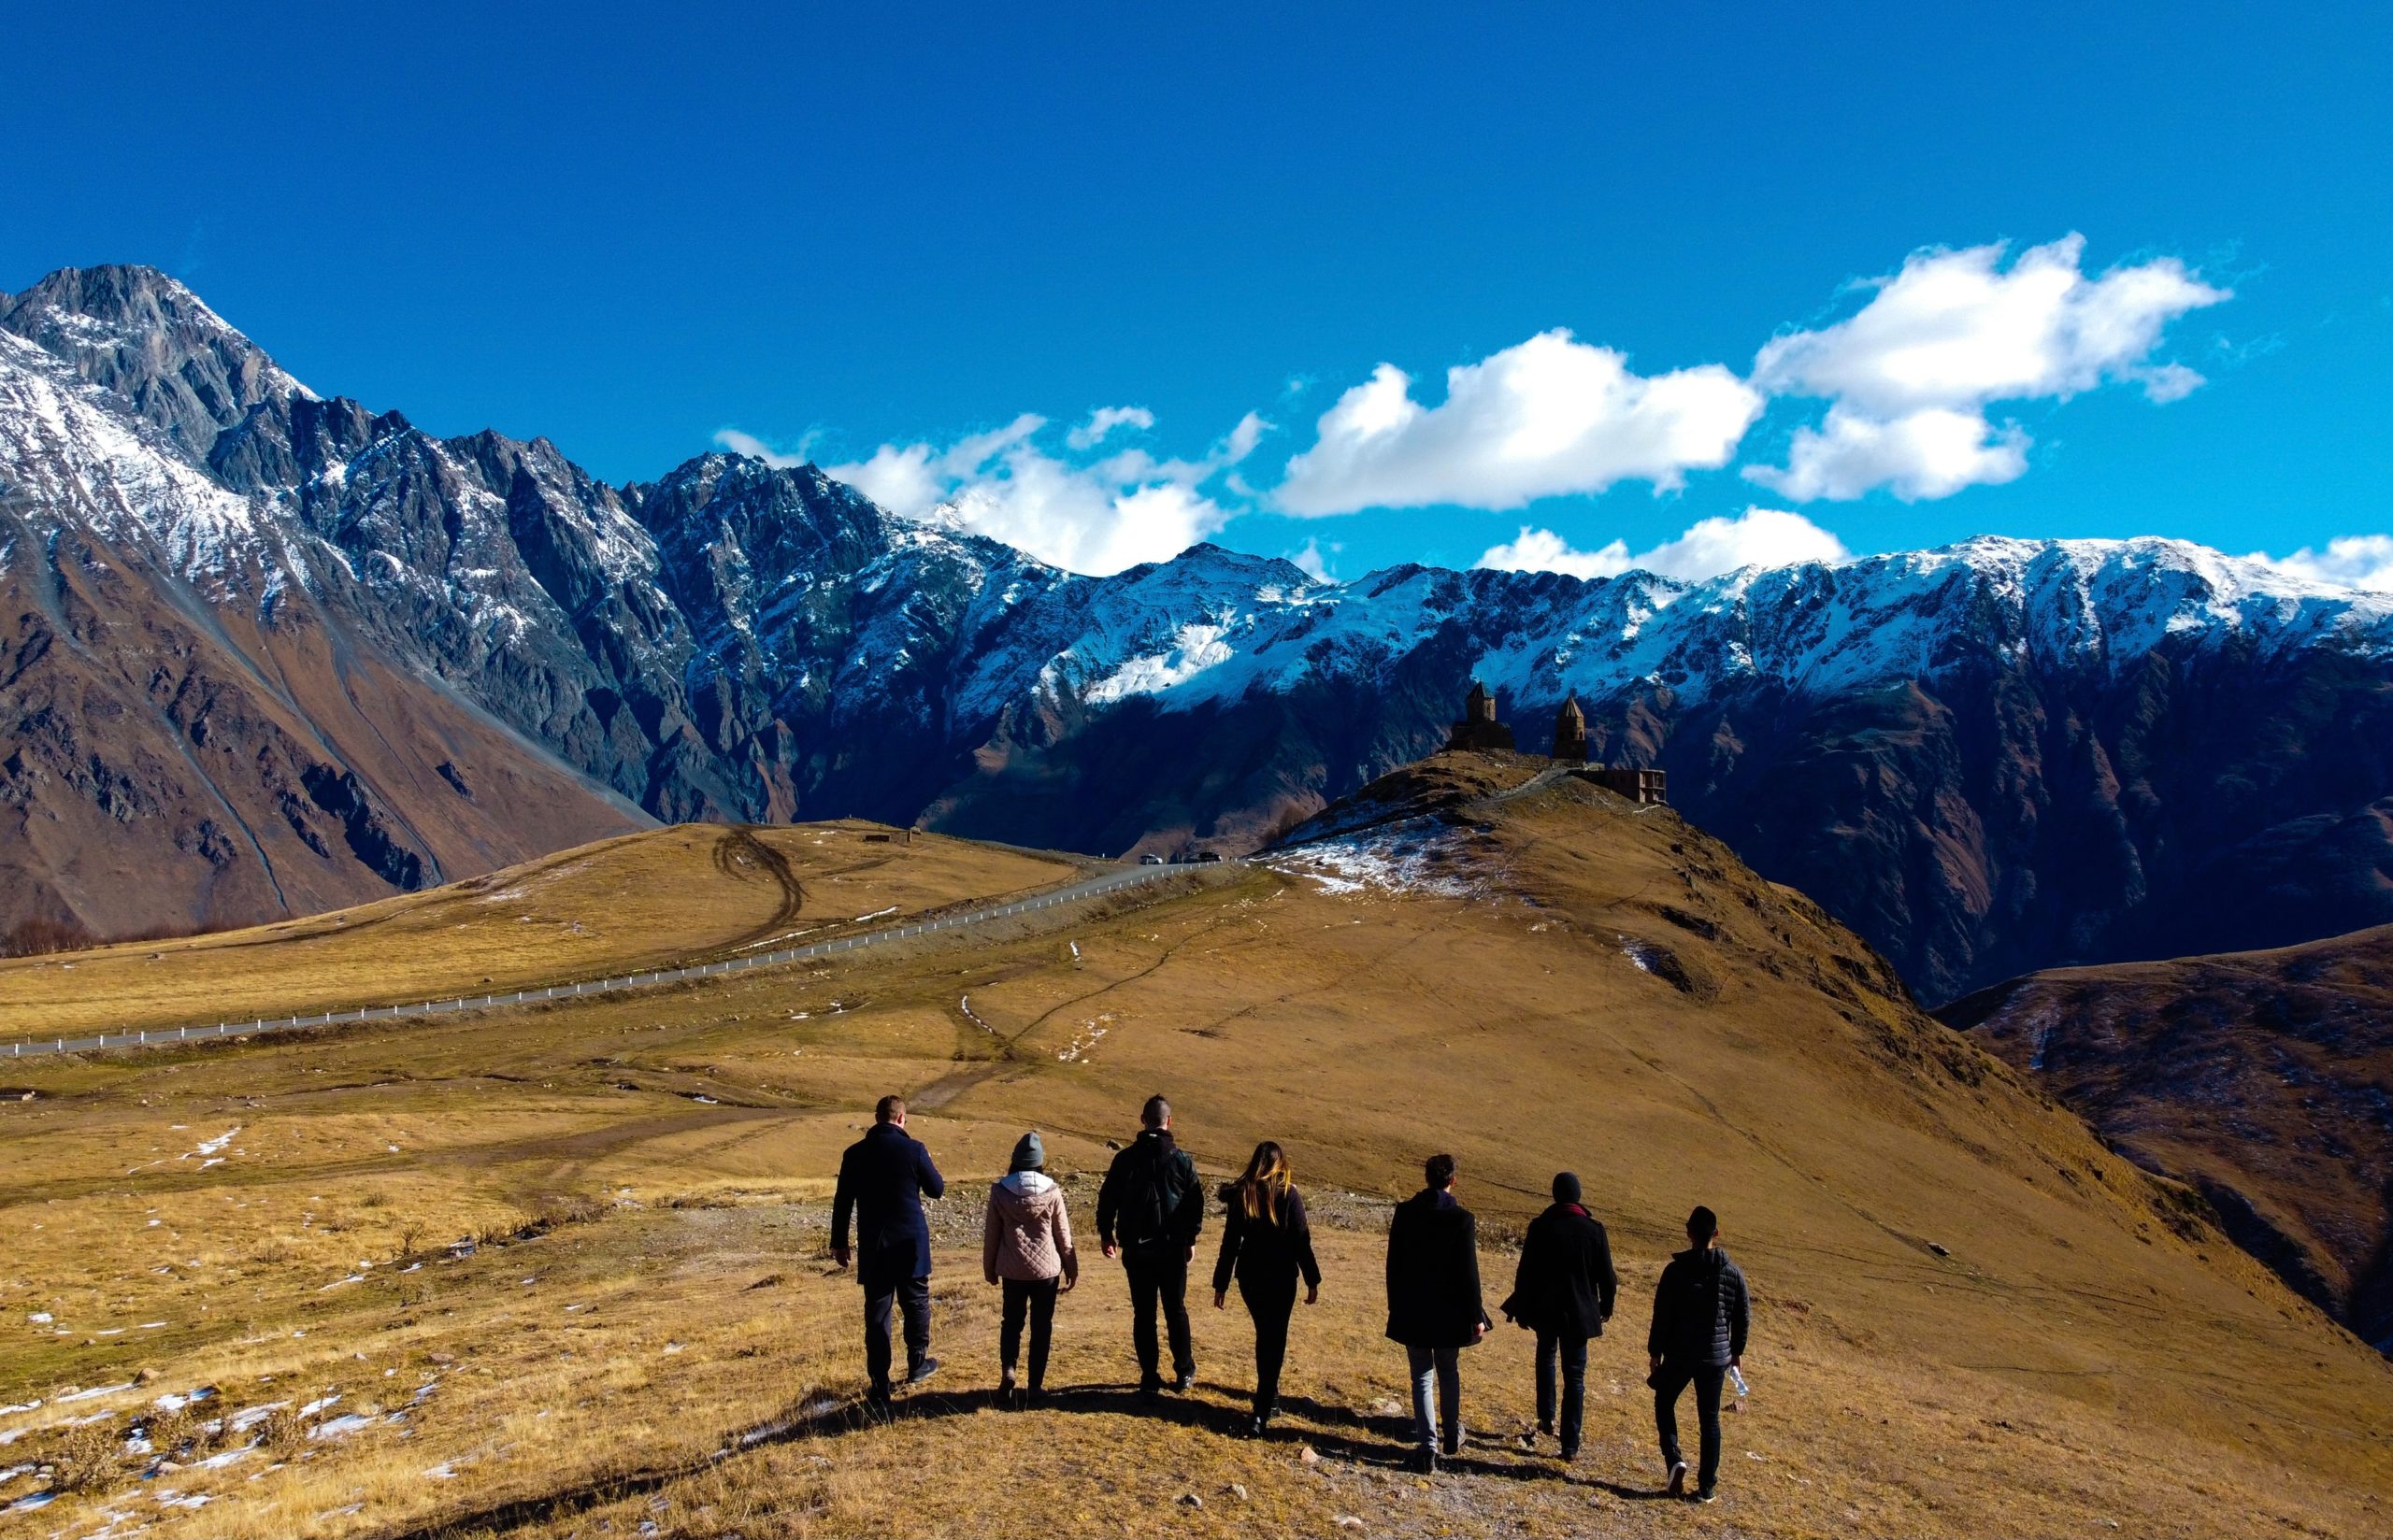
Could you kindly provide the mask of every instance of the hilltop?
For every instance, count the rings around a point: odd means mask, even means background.
[[[2393,927],[2380,927],[2289,948],[2034,974],[1958,1001],[1939,1014],[2046,1086],[2131,1160],[2195,1186],[2214,1206],[2230,1233],[2300,1291],[2386,1352],[2393,1349]]]
[[[47,1509],[47,1527],[81,1533],[115,1514],[167,1535],[672,1533],[692,1535],[1325,1533],[1496,1534],[2379,1534],[2392,1472],[2393,1371],[2226,1240],[2191,1193],[2121,1159],[2014,1068],[1920,1013],[1888,964],[1802,895],[1763,879],[1684,820],[1507,756],[1442,755],[1383,782],[1279,849],[1099,902],[795,967],[419,1022],[20,1065],[0,1125],[23,1173],[4,1197],[17,1264],[0,1284],[0,1425],[16,1464],[78,1459],[91,1484]],[[1209,1177],[1228,1174],[1260,1136],[1284,1140],[1324,1216],[1325,1301],[1297,1320],[1285,1434],[1259,1444],[1232,1437],[1248,1343],[1239,1318],[1199,1312],[1200,1390],[1148,1423],[1134,1412],[1120,1273],[1096,1257],[1060,1312],[1056,1405],[1030,1415],[992,1410],[996,1299],[977,1277],[978,1196],[1024,1127],[1039,1127],[1084,1230],[1096,1173],[1156,1088]],[[1508,1327],[1466,1358],[1470,1447],[1455,1473],[1425,1484],[1394,1470],[1402,1356],[1379,1337],[1379,1228],[1431,1148],[1457,1154],[1498,1299],[1514,1235],[1558,1167],[1577,1170],[1622,1259],[1624,1307],[1594,1355],[1588,1453],[1568,1473],[1510,1443],[1526,1419],[1529,1342]],[[901,1090],[953,1188],[937,1212],[939,1378],[888,1427],[859,1422],[854,1288],[824,1260],[829,1176],[876,1094]],[[1660,1504],[1638,1349],[1654,1276],[1695,1201],[1715,1205],[1758,1293],[1750,1401],[1732,1419],[1725,1503],[1697,1515]],[[623,902],[600,859],[559,863],[522,905],[533,926]],[[945,863],[926,898],[1021,883],[1017,871],[901,842],[887,863]],[[155,996],[207,1001],[222,983],[198,950],[146,964]],[[180,1469],[111,1450],[130,1425],[156,1419]],[[710,862],[696,832],[649,879]],[[210,1389],[186,1420],[134,1407]],[[12,1470],[0,1500],[21,1500],[44,1478]],[[221,1406],[241,1431],[189,1432]],[[255,936],[259,954],[322,942]],[[593,946],[642,945],[637,925]]]

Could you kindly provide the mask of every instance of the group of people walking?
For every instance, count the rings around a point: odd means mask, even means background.
[[[1413,1462],[1426,1472],[1462,1451],[1460,1355],[1494,1329],[1482,1302],[1475,1217],[1457,1201],[1455,1160],[1442,1153],[1426,1161],[1424,1190],[1395,1207],[1386,1251],[1387,1336],[1405,1348],[1411,1384]],[[833,1207],[832,1254],[841,1269],[854,1263],[864,1290],[868,1400],[885,1409],[894,1395],[891,1313],[902,1315],[909,1386],[929,1378],[940,1365],[929,1353],[929,1233],[920,1200],[942,1196],[945,1185],[924,1145],[905,1133],[905,1103],[893,1095],[877,1105],[875,1126],[844,1153]],[[1122,1262],[1129,1289],[1141,1397],[1192,1389],[1196,1370],[1185,1288],[1209,1206],[1192,1160],[1174,1141],[1170,1105],[1159,1095],[1144,1104],[1139,1135],[1116,1154],[1097,1195],[1096,1220],[1102,1254]],[[1719,1246],[1719,1223],[1709,1207],[1696,1207],[1685,1224],[1690,1247],[1667,1263],[1656,1290],[1646,1350],[1660,1449],[1671,1495],[1689,1495],[1675,1408],[1687,1389],[1695,1390],[1700,1433],[1693,1497],[1712,1501],[1719,1474],[1723,1383],[1741,1370],[1750,1311],[1744,1276]],[[1582,1443],[1588,1344],[1612,1317],[1618,1288],[1605,1227],[1585,1208],[1577,1176],[1555,1175],[1550,1205],[1528,1227],[1503,1316],[1535,1333],[1538,1430],[1523,1445],[1552,1437],[1562,1461],[1575,1460]],[[983,1277],[1002,1290],[999,1391],[1010,1403],[1034,1405],[1043,1400],[1056,1300],[1078,1283],[1079,1262],[1062,1188],[1046,1171],[1043,1139],[1034,1131],[1017,1142],[1007,1175],[990,1188],[983,1223]],[[1279,1410],[1279,1385],[1300,1283],[1307,1305],[1318,1301],[1322,1279],[1303,1201],[1282,1147],[1266,1140],[1222,1195],[1227,1214],[1212,1279],[1214,1307],[1225,1308],[1233,1283],[1254,1326],[1255,1386],[1248,1431],[1263,1434]]]

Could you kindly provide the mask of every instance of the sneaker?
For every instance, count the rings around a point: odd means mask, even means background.
[[[1575,1462],[1579,1453],[1579,1447],[1575,1445],[1565,1445],[1560,1447],[1558,1453],[1559,1460],[1566,1464]]]
[[[1667,1491],[1669,1496],[1676,1498],[1684,1496],[1688,1468],[1686,1462],[1682,1460],[1671,1462]]]
[[[1712,1487],[1702,1487],[1696,1492],[1694,1500],[1698,1503],[1709,1504],[1717,1501],[1717,1496],[1715,1489]]]
[[[910,1387],[923,1383],[936,1375],[940,1366],[940,1361],[935,1357],[926,1356],[910,1368],[905,1383]]]
[[[1164,1383],[1158,1375],[1150,1372],[1142,1376],[1138,1387],[1138,1393],[1140,1398],[1146,1400],[1153,1400],[1158,1395]]]
[[[1463,1433],[1457,1433],[1444,1438],[1442,1451],[1445,1457],[1452,1458],[1458,1456],[1462,1452]]]
[[[1245,1434],[1251,1438],[1260,1439],[1266,1436],[1268,1424],[1268,1419],[1261,1415],[1255,1415],[1251,1418]]]
[[[1192,1390],[1196,1382],[1194,1369],[1181,1372],[1177,1376],[1173,1387],[1176,1391],[1184,1393]]]
[[[1415,1450],[1411,1461],[1411,1468],[1418,1474],[1428,1476],[1437,1474],[1440,1467],[1440,1458],[1435,1447],[1422,1447]]]
[[[1002,1373],[998,1391],[1001,1400],[1011,1402],[1016,1395],[1017,1384],[1013,1371],[1008,1370]]]

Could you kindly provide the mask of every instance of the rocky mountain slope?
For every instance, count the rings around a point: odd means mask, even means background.
[[[1064,573],[942,519],[899,520],[814,469],[707,454],[651,483],[609,489],[539,440],[431,437],[398,416],[309,393],[172,280],[141,268],[58,274],[0,307],[12,342],[0,384],[68,371],[145,470],[102,508],[1,466],[8,506],[53,528],[139,528],[207,614],[249,614],[273,635],[297,608],[338,614],[350,650],[504,724],[533,758],[552,756],[657,817],[771,820],[851,814],[1108,854],[1189,847],[1251,849],[1373,776],[1436,748],[1470,677],[1486,678],[1528,747],[1574,692],[1603,753],[1671,770],[1674,800],[1770,876],[1813,891],[1938,1000],[2038,965],[2294,940],[2393,916],[2393,605],[2174,542],[1972,542],[1948,549],[1680,583],[1641,572],[1606,580],[1401,566],[1340,586],[1211,546],[1102,579]],[[40,439],[38,408],[0,406],[0,445]],[[27,535],[0,568],[53,568],[43,535]]]
[[[2393,925],[2284,949],[2043,973],[2016,979],[1960,1000],[1939,1014],[2042,1082],[2131,1159],[2200,1188],[2233,1235],[2297,1290],[2386,1352],[2393,1353]]]

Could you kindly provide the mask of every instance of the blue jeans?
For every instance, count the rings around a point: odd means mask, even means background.
[[[1424,1450],[1437,1448],[1441,1419],[1445,1450],[1449,1455],[1459,1451],[1462,1435],[1459,1404],[1459,1348],[1430,1348],[1407,1346],[1408,1362],[1411,1379],[1415,1443]]]

